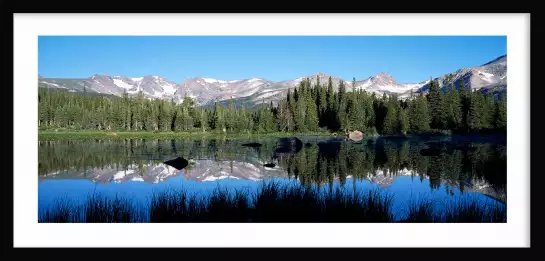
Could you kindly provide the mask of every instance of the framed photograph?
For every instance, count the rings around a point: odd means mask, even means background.
[[[14,17],[15,136],[14,195],[15,246],[246,247],[382,247],[386,246],[425,247],[529,246],[529,130],[529,15],[519,14],[337,14],[147,14],[30,15],[17,13]],[[475,26],[483,21],[494,26]]]

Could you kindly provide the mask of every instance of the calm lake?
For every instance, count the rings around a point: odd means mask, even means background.
[[[39,183],[38,187],[39,209],[45,209],[59,198],[68,198],[75,201],[84,200],[90,193],[97,192],[107,195],[124,195],[141,202],[149,201],[151,193],[169,189],[184,189],[189,192],[204,195],[219,186],[228,189],[257,189],[261,181],[295,182],[321,186],[327,190],[340,186],[350,192],[376,188],[392,194],[394,214],[399,217],[407,214],[407,204],[424,198],[431,199],[439,206],[445,202],[477,198],[485,202],[491,201],[505,203],[507,198],[506,173],[506,137],[455,137],[446,137],[397,139],[377,138],[354,142],[343,138],[317,137],[299,137],[301,147],[289,152],[277,153],[279,138],[274,137],[245,140],[212,139],[187,140],[103,140],[81,141],[39,141]],[[188,161],[188,165],[180,170],[163,163],[181,156]]]

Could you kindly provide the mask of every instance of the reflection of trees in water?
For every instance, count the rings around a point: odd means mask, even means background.
[[[321,184],[332,183],[337,180],[344,184],[348,175],[357,179],[371,179],[378,174],[393,177],[400,175],[419,175],[420,181],[429,178],[430,188],[437,189],[443,184],[448,193],[452,194],[455,186],[463,192],[465,187],[474,183],[484,182],[489,184],[499,191],[505,190],[506,178],[506,158],[501,156],[505,154],[505,146],[494,144],[471,144],[471,149],[443,149],[438,155],[430,156],[422,156],[419,151],[425,146],[415,141],[392,141],[379,139],[374,145],[367,145],[348,143],[320,143],[311,147],[303,148],[301,152],[293,156],[280,160],[280,166],[287,170],[289,176],[298,179],[304,183],[308,182]]]
[[[291,176],[306,184],[317,183],[332,183],[337,180],[344,184],[347,178],[367,179],[375,177],[377,174],[392,177],[409,174],[404,170],[410,170],[410,175],[418,175],[421,180],[429,177],[431,188],[438,188],[442,183],[450,194],[455,186],[463,191],[468,186],[483,181],[496,189],[506,191],[506,148],[505,144],[481,143],[470,143],[459,145],[446,143],[438,145],[441,149],[437,155],[424,156],[419,153],[427,144],[410,139],[402,141],[379,139],[372,143],[355,144],[350,142],[333,141],[329,142],[313,142],[311,146],[304,146],[301,151],[291,156],[280,156],[274,161]],[[240,146],[244,142],[225,139],[203,140],[127,140],[115,141],[109,140],[87,141],[43,141],[39,143],[39,175],[72,169],[82,171],[93,168],[105,168],[115,166],[120,169],[126,169],[130,166],[137,165],[139,174],[145,171],[144,163],[152,161],[160,162],[179,156],[189,159],[212,159],[218,161],[235,161],[265,163],[271,161],[276,143],[275,139],[259,140],[262,146],[258,148]]]
[[[43,141],[39,142],[38,150],[39,174],[44,175],[49,173],[70,170],[83,170],[87,168],[105,168],[118,165],[120,169],[126,168],[131,165],[138,165],[142,162],[156,161],[160,162],[180,156],[189,159],[214,159],[220,161],[230,160],[247,161],[256,158],[263,162],[270,160],[274,146],[274,140],[263,142],[263,146],[258,149],[242,147],[238,142],[227,140],[197,140],[193,141],[185,140],[138,140],[133,139],[117,141],[108,140],[86,141]]]

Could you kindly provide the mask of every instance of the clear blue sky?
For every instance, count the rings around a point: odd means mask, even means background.
[[[275,81],[292,79],[321,72],[351,80],[354,76],[358,81],[382,72],[390,73],[399,83],[411,83],[418,82],[466,67],[478,66],[507,53],[507,36],[39,36],[39,74],[48,78],[85,78],[97,74],[104,74],[137,77],[148,75],[158,75],[179,83],[185,79],[199,76],[227,80],[233,80],[256,77]]]

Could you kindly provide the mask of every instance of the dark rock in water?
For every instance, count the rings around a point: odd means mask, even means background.
[[[420,150],[420,154],[423,156],[438,156],[440,154],[441,150],[442,149],[434,148],[428,148]]]
[[[276,166],[274,163],[273,163],[268,163],[263,165],[266,167],[273,168]]]
[[[165,161],[164,163],[173,167],[179,170],[183,169],[184,168],[188,165],[188,161],[185,159],[181,157],[177,157],[176,159],[168,160],[170,161]]]
[[[261,147],[262,145],[262,144],[254,142],[250,142],[252,143],[248,143],[242,144],[242,146],[249,147]]]
[[[312,144],[307,142],[306,144],[305,142],[305,147],[308,148],[312,147]]]
[[[280,155],[292,155],[297,153],[302,149],[303,145],[302,141],[299,139],[295,137],[292,137],[288,138],[280,138],[278,142],[277,146],[274,151],[275,154]]]

